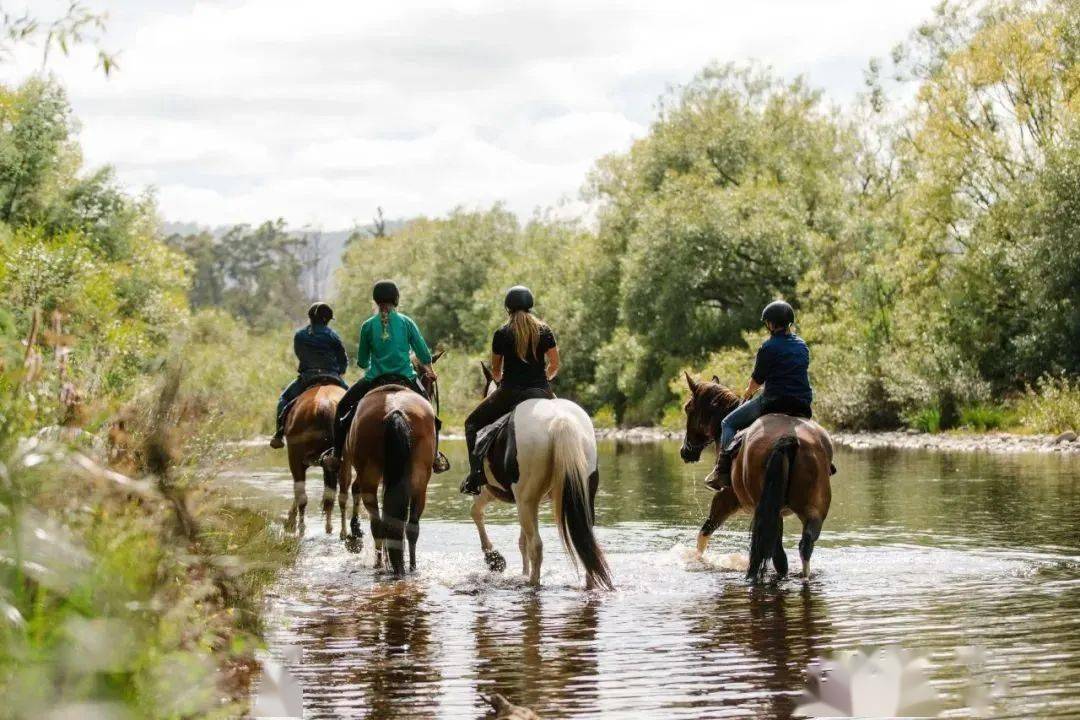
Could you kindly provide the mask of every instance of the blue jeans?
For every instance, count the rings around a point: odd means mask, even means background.
[[[762,393],[744,403],[726,416],[721,423],[721,431],[720,446],[722,450],[726,451],[737,432],[749,426],[764,414],[765,395]]]

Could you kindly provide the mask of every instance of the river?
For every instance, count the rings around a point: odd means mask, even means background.
[[[586,593],[560,545],[547,510],[541,517],[545,547],[543,587],[533,591],[518,576],[516,515],[507,504],[489,507],[489,531],[511,566],[502,576],[486,571],[466,499],[456,492],[465,458],[461,442],[444,443],[456,469],[433,479],[419,541],[419,571],[400,583],[375,573],[366,520],[363,552],[349,553],[335,534],[326,536],[318,510],[322,479],[309,482],[308,524],[299,562],[281,578],[270,601],[269,638],[272,652],[299,649],[289,667],[303,688],[306,718],[479,718],[487,715],[479,693],[498,692],[548,718],[601,716],[615,718],[792,717],[813,661],[838,651],[894,645],[926,655],[929,677],[947,716],[966,716],[970,692],[991,689],[994,717],[1080,717],[1080,461],[1071,458],[879,450],[837,453],[832,507],[816,549],[811,580],[796,577],[751,588],[740,570],[748,543],[748,518],[740,515],[717,532],[703,563],[690,552],[711,495],[700,483],[707,466],[682,464],[674,442],[631,445],[607,440],[600,443],[601,485],[597,501],[598,535],[613,567],[617,591]],[[283,455],[259,450],[225,478],[242,494],[272,494],[284,514],[293,493]],[[785,542],[794,574],[798,574],[798,522],[788,519]]]

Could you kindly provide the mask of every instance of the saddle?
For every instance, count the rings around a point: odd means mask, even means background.
[[[515,429],[513,420],[514,412],[511,411],[483,428],[478,433],[473,455],[483,464],[485,460],[490,462],[493,474],[505,491],[513,498],[513,485],[519,480],[519,468],[517,458]]]
[[[332,373],[319,373],[302,377],[301,382],[301,387],[295,398],[289,401],[282,410],[280,421],[283,427],[291,410],[301,395],[305,392],[313,387],[324,385],[335,385],[340,386],[342,381],[340,376]]]
[[[765,414],[786,414],[795,417],[799,417],[807,419],[812,419],[812,414],[809,410],[809,406],[797,404],[788,408],[796,411],[792,412],[785,412],[779,409],[773,409],[779,407],[789,407],[782,404],[784,403],[770,403],[766,405],[768,412]],[[728,454],[732,462],[734,462],[750,428],[749,427],[737,432],[732,441],[729,447]],[[830,461],[830,475],[834,475],[838,472],[836,466]]]

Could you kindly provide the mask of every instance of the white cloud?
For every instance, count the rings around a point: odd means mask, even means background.
[[[775,0],[753,4],[732,0],[668,0],[664,3],[609,0],[500,0],[361,2],[353,0],[170,0],[154,3],[126,0],[110,4],[114,28],[109,42],[121,48],[121,70],[109,80],[102,78],[85,51],[52,66],[67,86],[82,125],[85,155],[90,163],[113,163],[125,184],[156,186],[164,217],[218,224],[278,217],[336,228],[367,217],[380,204],[393,216],[442,213],[458,204],[477,206],[500,200],[522,214],[575,195],[596,157],[623,148],[646,131],[656,99],[669,86],[685,82],[707,62],[759,60],[788,75],[803,73],[837,100],[847,100],[859,85],[867,59],[884,54],[927,14],[934,0],[882,4],[855,0]],[[2,70],[23,75],[36,59],[23,55]],[[60,0],[38,0],[56,10]]]

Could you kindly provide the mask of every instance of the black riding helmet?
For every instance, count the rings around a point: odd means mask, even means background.
[[[323,325],[327,324],[332,320],[334,316],[332,308],[326,303],[320,301],[312,304],[307,311],[307,315],[311,324]]]
[[[382,280],[375,283],[372,293],[372,298],[375,303],[380,304],[391,304],[396,306],[398,304],[400,295],[398,288],[394,282],[389,280]]]
[[[764,324],[766,322],[778,327],[784,328],[795,323],[795,316],[794,311],[790,304],[781,300],[770,302],[762,311],[761,320]]]
[[[518,285],[511,288],[507,293],[504,302],[505,308],[510,312],[530,310],[534,304],[534,296],[526,286]]]

